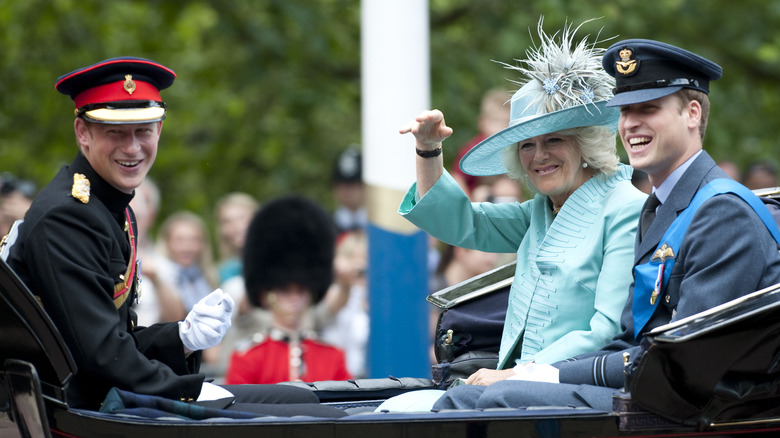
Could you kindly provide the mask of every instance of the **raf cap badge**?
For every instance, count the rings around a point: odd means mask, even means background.
[[[75,173],[73,178],[74,180],[71,191],[71,195],[80,201],[85,204],[89,202],[90,192],[90,182],[83,174]]]
[[[629,48],[625,48],[619,51],[620,60],[616,62],[616,71],[623,75],[630,75],[634,73],[639,65],[639,61],[635,59],[630,59],[633,55],[633,51]]]

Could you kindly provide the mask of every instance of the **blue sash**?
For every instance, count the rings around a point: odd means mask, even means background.
[[[776,241],[780,244],[780,230],[767,208],[755,194],[741,184],[729,179],[715,179],[699,190],[689,205],[675,220],[665,233],[649,262],[634,267],[634,294],[632,308],[635,338],[637,339],[655,311],[658,304],[658,297],[664,294],[681,242],[694,215],[702,203],[713,196],[726,193],[732,193],[739,196],[750,205],[763,222]]]

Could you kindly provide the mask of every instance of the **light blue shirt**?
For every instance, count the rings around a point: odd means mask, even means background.
[[[656,196],[661,204],[663,204],[669,196],[677,183],[696,158],[703,152],[700,150],[682,164],[670,174],[658,188],[653,187],[653,192]]]

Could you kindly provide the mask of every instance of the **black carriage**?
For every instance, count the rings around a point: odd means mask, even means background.
[[[394,378],[286,384],[303,385],[316,393],[321,401],[355,413],[339,419],[261,417],[250,419],[214,418],[199,420],[178,417],[156,418],[73,409],[68,406],[64,390],[71,376],[78,371],[59,333],[35,298],[5,263],[0,261],[0,437],[85,437],[102,436],[125,437],[242,437],[247,436],[324,437],[487,437],[510,436],[549,437],[672,436],[773,436],[780,432],[780,403],[774,369],[767,369],[765,373],[734,373],[733,378],[743,376],[727,392],[717,388],[702,396],[700,387],[690,402],[696,409],[720,397],[721,413],[711,421],[700,415],[684,424],[636,406],[628,393],[616,392],[612,412],[563,407],[407,413],[373,412],[374,408],[388,397],[405,392],[436,387],[435,380]],[[674,366],[681,366],[675,354],[679,348],[705,348],[725,335],[732,335],[730,342],[740,342],[739,333],[746,333],[755,344],[750,353],[764,363],[780,362],[779,337],[774,335],[780,326],[780,289],[779,285],[656,331],[650,336],[657,352],[641,386],[647,400],[648,385],[680,383],[674,379]],[[506,287],[512,271],[505,267],[428,298],[442,307],[455,307],[465,298],[494,293]],[[708,376],[718,359],[703,359],[693,374]],[[683,382],[679,394],[696,390]]]

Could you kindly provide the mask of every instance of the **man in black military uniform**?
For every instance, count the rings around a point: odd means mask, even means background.
[[[18,236],[10,251],[8,263],[35,294],[62,334],[79,370],[67,387],[67,400],[71,407],[96,409],[112,387],[137,393],[187,401],[198,400],[206,377],[197,373],[201,356],[200,350],[217,345],[229,327],[233,301],[218,289],[197,304],[183,322],[159,324],[146,328],[136,326],[136,316],[131,307],[140,294],[138,287],[139,267],[136,258],[136,226],[133,213],[128,204],[154,163],[166,109],[159,92],[172,84],[176,76],[172,70],[150,60],[127,57],[109,59],[58,78],[55,89],[73,98],[76,108],[74,126],[79,152],[71,165],[63,167],[35,200],[18,230]],[[217,407],[277,415],[300,415],[341,416],[343,411],[317,404],[318,398],[308,390],[286,386],[241,385],[228,388],[235,397],[234,404]]]

